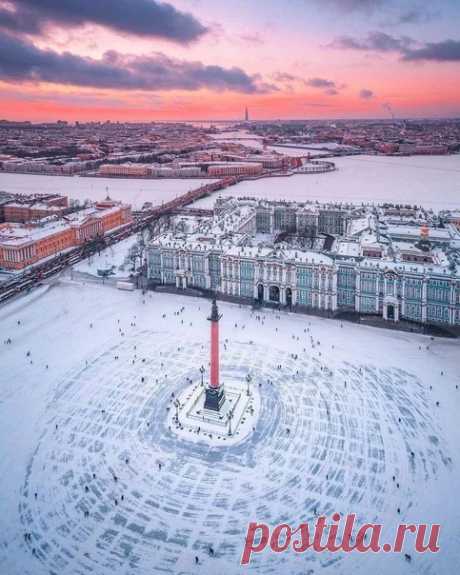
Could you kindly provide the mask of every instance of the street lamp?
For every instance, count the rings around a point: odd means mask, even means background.
[[[179,423],[179,409],[180,403],[178,399],[176,399],[174,403],[175,408],[176,412],[175,419],[176,419],[176,423]]]
[[[232,430],[231,423],[233,416],[233,410],[234,409],[230,410],[227,416],[228,424],[228,436],[231,436],[232,434]]]
[[[250,374],[248,373],[246,377],[247,387],[247,396],[250,396],[250,385],[252,378]]]

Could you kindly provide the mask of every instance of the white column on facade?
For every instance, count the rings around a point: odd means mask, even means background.
[[[455,309],[456,305],[455,296],[456,296],[455,281],[452,280],[450,283],[450,297],[449,312],[449,316],[448,318],[449,324],[454,325],[455,323]]]
[[[378,272],[376,275],[376,296],[375,309],[376,313],[379,313],[379,289],[381,277],[380,276]]]
[[[260,283],[263,282],[263,264],[259,262],[257,265],[256,270],[256,283]]]
[[[401,316],[405,316],[406,298],[406,280],[405,276],[402,276],[401,281],[401,298],[400,302],[401,308]],[[399,309],[398,311],[398,316],[399,314]],[[399,316],[398,319],[399,321]]]
[[[422,322],[426,322],[427,318],[427,279],[423,277],[422,286]]]
[[[267,301],[268,301],[269,297],[269,288],[267,284],[264,284],[264,300]]]
[[[327,310],[329,309],[330,287],[330,273],[328,270],[325,275],[325,279],[324,286],[325,287],[324,292],[324,309]]]
[[[160,280],[163,285],[164,282],[164,268],[163,253],[164,252],[160,251]]]
[[[331,309],[332,311],[336,311],[338,307],[337,300],[337,269],[333,269],[332,274],[332,298]]]
[[[355,311],[359,312],[360,310],[360,271],[358,268],[356,271],[356,275],[355,282],[356,280],[355,287]]]

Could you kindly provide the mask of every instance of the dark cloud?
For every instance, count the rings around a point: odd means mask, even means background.
[[[382,52],[397,51],[401,51],[406,49],[414,42],[409,38],[404,36],[400,37],[395,37],[380,31],[376,31],[368,34],[368,36],[364,39],[357,39],[350,36],[343,36],[336,38],[330,47],[342,49],[350,49],[366,51],[378,51]]]
[[[311,87],[320,88],[331,89],[335,88],[335,82],[323,78],[315,77],[316,78],[311,78],[306,81],[306,85],[310,86]]]
[[[371,99],[374,97],[374,93],[370,90],[364,88],[360,90],[359,94],[360,98],[367,100]]]
[[[337,85],[334,81],[319,77],[315,77],[307,79],[289,73],[281,72],[277,72],[272,76],[275,81],[287,85],[290,89],[290,83],[297,82],[309,87],[322,90],[325,94],[333,96],[338,94],[340,90],[344,88],[345,84]]]
[[[420,0],[419,2],[408,6],[404,6],[403,2],[395,0],[315,0],[322,6],[330,7],[342,13],[356,15],[361,13],[365,16],[373,17],[376,13],[383,17],[382,25],[393,25],[423,23],[431,20],[440,15],[440,11],[436,7]]]
[[[338,94],[339,86],[333,81],[326,79],[318,77],[314,77],[304,81],[305,85],[311,87],[321,89],[323,90],[325,94],[333,96]]]
[[[7,30],[29,34],[42,34],[48,25],[55,24],[65,27],[73,27],[91,23],[103,26],[120,32],[139,36],[163,38],[179,42],[187,42],[197,39],[206,32],[206,28],[191,14],[179,11],[170,4],[157,2],[156,0],[10,0],[13,11],[4,6],[0,8],[0,27]]]
[[[400,6],[399,9],[389,11],[389,13],[383,14],[384,17],[381,23],[382,26],[398,26],[408,24],[417,24],[429,22],[437,18],[441,15],[441,10],[436,5],[425,3],[420,3],[408,7]]]
[[[221,91],[226,90],[247,93],[267,92],[276,89],[272,86],[265,84],[256,76],[250,76],[238,67],[226,68],[215,65],[205,65],[200,62],[189,62],[173,59],[159,53],[142,56],[127,56],[114,51],[106,52],[102,59],[93,59],[72,54],[68,52],[61,53],[38,48],[31,43],[0,32],[0,79],[19,82],[30,81],[38,81],[86,87],[132,90],[197,90],[203,88]]]
[[[441,62],[460,61],[460,40],[454,40],[450,39],[438,42],[430,42],[420,45],[410,38],[405,36],[396,37],[382,32],[372,32],[364,39],[357,39],[350,36],[342,36],[334,40],[329,46],[338,49],[347,49],[363,51],[390,52],[395,52],[400,54],[402,60],[411,61],[421,61],[428,60]]]
[[[450,39],[445,41],[431,43],[427,43],[422,47],[414,49],[406,49],[402,55],[402,59],[407,61],[428,60],[442,62],[460,62],[460,41],[452,40]]]
[[[388,0],[321,0],[321,5],[331,5],[336,8],[343,12],[360,12],[358,11],[372,12],[377,9],[388,3]]]
[[[33,34],[38,34],[40,31],[40,26],[43,24],[34,12],[20,7],[16,7],[12,5],[10,9],[0,4],[0,29],[4,29],[13,32],[23,32]]]
[[[282,72],[278,72],[273,75],[273,79],[278,82],[289,82],[304,81],[300,77],[293,75],[289,73]]]
[[[417,23],[428,21],[432,16],[431,14],[421,7],[413,7],[401,13],[398,19],[399,23],[407,24]]]

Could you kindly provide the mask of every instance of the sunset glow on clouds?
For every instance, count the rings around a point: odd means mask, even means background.
[[[460,4],[455,0],[444,0],[432,5],[414,0],[252,0],[180,0],[163,3],[150,0],[0,0],[0,117],[12,119],[51,120],[115,120],[132,121],[241,118],[246,105],[253,119],[293,118],[387,117],[389,106],[398,116],[458,116],[460,112]]]

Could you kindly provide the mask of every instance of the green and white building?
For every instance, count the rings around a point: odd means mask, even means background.
[[[380,316],[389,321],[412,320],[421,323],[460,325],[460,278],[456,267],[440,248],[422,256],[427,261],[416,261],[420,250],[415,246],[404,244],[402,251],[400,239],[393,244],[390,237],[381,237],[379,217],[364,215],[363,232],[356,237],[352,232],[358,228],[355,217],[353,225],[353,209],[346,218],[339,215],[343,210],[336,208],[328,220],[326,207],[300,207],[287,203],[285,216],[276,215],[292,231],[296,218],[306,211],[322,213],[329,226],[344,230],[344,234],[335,236],[331,250],[299,248],[295,233],[289,241],[275,242],[274,213],[279,206],[255,204],[248,201],[234,203],[232,210],[228,206],[206,222],[182,225],[180,234],[174,230],[154,239],[149,246],[147,260],[148,278],[152,284],[170,285],[180,289],[195,289],[210,290],[248,302],[260,302],[335,313],[345,311]],[[406,252],[415,254],[411,261],[407,261]],[[456,243],[455,231],[451,242]]]

